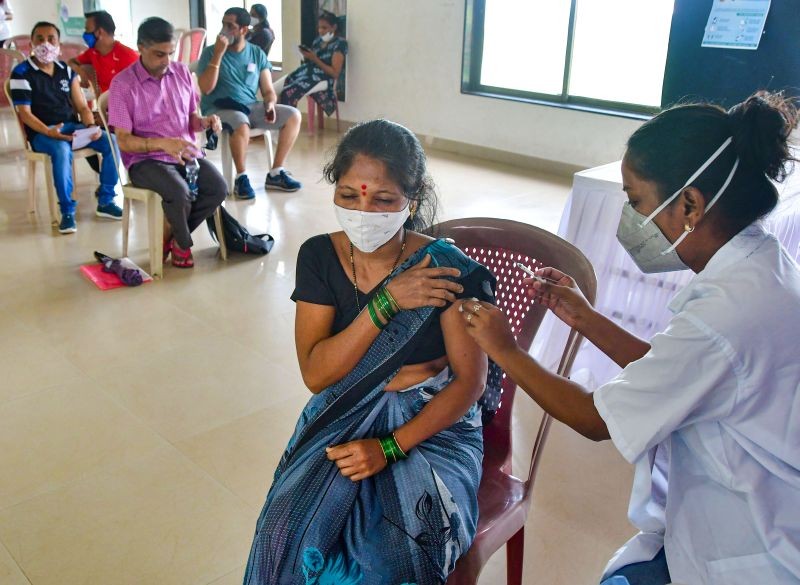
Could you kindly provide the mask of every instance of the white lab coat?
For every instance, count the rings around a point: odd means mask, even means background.
[[[12,10],[10,5],[8,1],[7,1],[0,4],[0,41],[3,41],[11,37],[10,21],[5,20],[7,14],[12,14]]]
[[[730,240],[669,304],[674,315],[665,331],[653,337],[651,350],[594,393],[594,403],[608,427],[613,442],[625,458],[636,466],[629,511],[630,520],[641,532],[619,550],[606,568],[605,576],[630,563],[652,559],[663,545],[673,582],[691,585],[763,585],[800,583],[800,268],[773,237],[755,223]]]

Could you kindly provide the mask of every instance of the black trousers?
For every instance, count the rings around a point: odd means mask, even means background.
[[[190,199],[190,193],[185,177],[185,166],[149,159],[134,164],[127,170],[134,186],[157,192],[161,197],[165,217],[172,228],[173,236],[181,249],[189,249],[193,244],[191,234],[207,217],[211,216],[227,196],[227,185],[223,177],[213,164],[205,159],[199,159],[198,195],[194,203]]]

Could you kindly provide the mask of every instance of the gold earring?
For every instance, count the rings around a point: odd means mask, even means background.
[[[686,224],[685,227],[685,231],[689,233],[693,232],[695,228],[695,227],[688,224]]]

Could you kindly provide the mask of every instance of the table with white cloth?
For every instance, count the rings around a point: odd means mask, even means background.
[[[657,274],[643,274],[616,239],[616,232],[626,195],[622,190],[621,161],[608,164],[575,173],[571,193],[565,205],[557,235],[570,242],[582,251],[593,265],[597,276],[597,310],[637,336],[647,340],[665,328],[672,315],[667,307],[670,300],[694,275],[690,270]],[[774,211],[763,220],[766,229],[777,237],[795,260],[800,261],[800,168],[776,186],[780,195],[780,202]],[[578,352],[572,370],[572,378],[592,389],[612,379],[621,369],[585,339]],[[540,363],[552,370],[556,369],[568,332],[568,328],[549,312],[536,336],[531,353]]]

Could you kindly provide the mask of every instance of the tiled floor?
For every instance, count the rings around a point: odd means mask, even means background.
[[[337,229],[330,202],[331,188],[321,182],[320,167],[338,137],[302,135],[291,159],[291,169],[306,187],[296,194],[258,192],[255,202],[228,201],[227,207],[254,232],[269,231],[278,242],[267,257],[234,255],[223,263],[204,226],[196,232],[195,270],[167,269],[164,280],[138,288],[100,292],[79,274],[78,266],[91,261],[94,249],[116,255],[121,249],[121,224],[93,217],[94,178],[85,162],[78,164],[78,234],[60,237],[48,224],[44,191],[38,196],[43,214],[33,218],[26,213],[27,176],[13,125],[6,116],[0,119],[0,366],[0,577],[1,585],[239,584],[254,525],[275,465],[307,396],[294,357],[292,288],[297,247],[311,235]],[[525,582],[560,584],[595,583],[606,559],[631,532],[625,517],[631,470],[609,444],[594,444],[555,424],[540,470],[533,509],[526,530]],[[570,180],[454,155],[430,152],[430,167],[442,197],[441,219],[486,215],[511,218],[555,230]],[[524,395],[516,402],[517,470],[524,474],[538,411]],[[146,264],[146,222],[135,214],[132,245],[133,259]],[[504,555],[498,554],[484,572],[481,584],[504,582]],[[261,184],[266,168],[261,145],[253,145],[250,162],[254,184]]]

